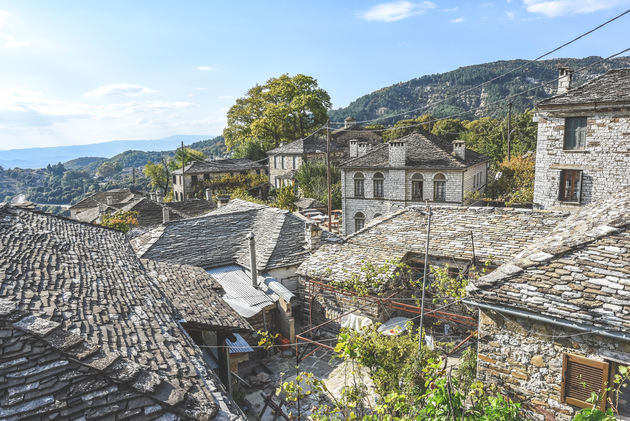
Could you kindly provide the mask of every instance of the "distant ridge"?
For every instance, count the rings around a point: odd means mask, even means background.
[[[152,140],[117,140],[99,143],[80,145],[2,150],[0,150],[0,166],[7,168],[38,168],[45,167],[49,164],[71,161],[83,157],[94,157],[93,160],[99,158],[109,158],[127,150],[156,151],[173,150],[183,142],[187,145],[202,140],[209,139],[215,137],[208,135],[175,135],[160,139]]]
[[[395,84],[362,96],[350,103],[347,107],[332,110],[328,113],[332,121],[340,122],[350,115],[359,121],[385,117],[374,123],[379,124],[390,123],[401,119],[412,118],[422,114],[431,114],[436,117],[442,117],[458,114],[456,118],[465,119],[477,118],[485,116],[504,116],[507,112],[507,103],[501,107],[491,106],[483,106],[513,94],[527,90],[558,77],[557,68],[562,65],[577,69],[591,65],[588,69],[575,74],[574,84],[582,84],[593,77],[614,68],[630,67],[630,57],[626,56],[619,57],[596,64],[602,57],[591,56],[584,58],[561,58],[534,62],[527,64],[527,60],[514,60],[498,61],[462,67],[448,72],[424,76]],[[520,112],[533,107],[536,102],[552,95],[556,88],[555,82],[530,91],[526,94],[512,99],[514,110]],[[438,102],[503,74],[526,64],[526,66],[480,88],[475,89],[443,102]],[[406,111],[428,106],[426,109],[408,113]]]

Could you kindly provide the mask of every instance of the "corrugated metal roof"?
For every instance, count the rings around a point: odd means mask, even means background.
[[[288,289],[285,286],[270,275],[266,273],[263,273],[264,283],[273,291],[282,298],[285,302],[290,303],[296,296]]]
[[[226,342],[229,348],[229,353],[235,353],[254,352],[253,348],[248,344],[242,336],[238,334],[233,334],[236,338],[235,343],[226,338]]]

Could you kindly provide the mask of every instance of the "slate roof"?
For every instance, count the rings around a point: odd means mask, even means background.
[[[490,261],[494,264],[500,264],[511,258],[533,241],[548,234],[556,224],[566,218],[567,213],[522,209],[475,207],[432,206],[432,216],[429,252],[430,256],[466,260],[472,260],[473,251],[470,233],[473,233],[475,258],[479,261]],[[303,276],[323,280],[348,280],[355,274],[364,276],[360,269],[365,262],[382,265],[389,261],[400,261],[409,253],[423,255],[425,251],[427,217],[424,207],[410,207],[375,220],[363,229],[347,237],[342,244],[324,244],[298,268],[298,273]]]
[[[319,209],[328,207],[327,206],[327,205],[315,199],[311,198],[300,198],[299,200],[295,202],[296,207],[300,210],[311,208]]]
[[[604,74],[599,76],[580,86],[573,88],[562,94],[556,95],[539,102],[538,107],[544,108],[548,106],[585,104],[606,103],[625,103],[625,105],[630,105],[630,68],[625,68],[621,69],[613,69]]]
[[[374,132],[358,126],[354,126],[350,128],[343,128],[331,131],[331,152],[349,151],[349,140],[357,140],[367,142],[374,145],[382,143],[382,137],[378,134]],[[318,133],[315,133],[304,138],[293,141],[267,151],[267,155],[278,155],[282,154],[295,155],[326,153],[327,143],[326,137]]]
[[[138,226],[143,227],[149,227],[159,225],[163,223],[163,208],[169,208],[169,220],[177,220],[196,216],[208,212],[214,208],[214,202],[200,199],[194,199],[183,202],[169,202],[161,203],[145,197],[142,197],[124,206],[119,210],[128,211],[136,211],[139,213],[138,220]],[[82,214],[77,216],[80,218]]]
[[[30,313],[48,323],[53,323],[62,336],[70,332],[86,341],[92,351],[98,351],[94,358],[78,355],[77,360],[103,371],[113,369],[120,359],[127,359],[144,370],[119,374],[127,385],[152,396],[184,418],[206,419],[216,416],[222,419],[238,418],[240,413],[226,397],[217,377],[206,368],[200,351],[175,321],[176,310],[134,253],[124,234],[113,230],[43,213],[2,205],[0,209],[0,298],[13,302],[20,313]],[[67,401],[68,406],[82,405],[82,400]],[[72,347],[66,352],[83,353],[80,348]],[[38,335],[48,342],[47,331]],[[116,393],[109,389],[101,397]],[[5,405],[13,407],[18,403],[11,401]],[[69,371],[65,378],[73,378]]]
[[[489,158],[467,148],[464,161],[452,153],[453,147],[451,142],[429,133],[415,132],[394,141],[398,142],[405,142],[407,146],[406,163],[405,168],[432,169],[464,169],[472,165],[490,160]],[[389,144],[385,143],[374,148],[362,156],[348,159],[339,165],[340,168],[389,168]]]
[[[142,261],[151,276],[155,278],[160,288],[173,304],[184,321],[185,326],[199,327],[216,331],[239,332],[249,332],[253,330],[249,323],[230,308],[221,297],[224,293],[222,286],[209,274],[203,268],[187,265],[180,265],[144,259]]]
[[[144,197],[144,194],[135,190],[127,188],[121,188],[119,189],[113,189],[101,192],[97,192],[69,207],[69,209],[79,212],[83,209],[97,208],[99,204],[107,204],[107,197],[112,197],[112,205],[119,205],[115,208],[119,208],[137,199]]]
[[[267,165],[247,159],[226,158],[226,159],[195,161],[185,167],[186,174],[222,173],[224,172],[245,171],[266,169]],[[173,174],[181,174],[182,172],[181,168],[172,171]]]
[[[300,264],[310,253],[306,248],[305,231],[305,220],[287,211],[238,199],[234,199],[226,205],[200,217],[171,222],[130,240],[139,257],[167,262],[192,265],[207,268],[236,264],[249,268],[249,247],[246,237],[249,232],[254,232],[256,240],[257,267],[260,271]],[[321,239],[338,238],[326,231]]]
[[[526,250],[488,275],[468,286],[468,297],[474,301],[527,310],[534,313],[613,330],[627,332],[630,327],[630,187],[608,199],[590,204],[561,223],[548,235],[531,244]]]

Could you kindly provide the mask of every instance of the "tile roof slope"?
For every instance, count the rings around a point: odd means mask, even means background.
[[[139,213],[138,220],[138,226],[143,227],[155,226],[163,223],[163,209],[167,207],[170,211],[169,216],[169,220],[176,220],[193,217],[208,212],[214,208],[214,202],[198,199],[194,199],[183,202],[157,202],[147,197],[144,197],[134,200],[121,208],[119,210],[128,211],[136,211]],[[81,219],[82,213],[77,216],[79,220],[86,222],[94,222]]]
[[[580,323],[585,323],[616,330],[626,330],[630,328],[630,188],[626,188],[608,199],[588,205],[558,225],[548,236],[541,238],[511,260],[467,287],[471,300],[519,308]]]
[[[222,289],[221,285],[209,274],[203,269],[195,266],[174,264],[142,259],[142,263],[149,270],[149,274],[156,279],[160,288],[171,301],[185,321],[185,325],[194,325],[212,329],[230,332],[249,332],[253,330],[249,323],[232,310],[220,296]]]
[[[242,266],[249,267],[249,249],[246,236],[250,231],[255,233],[257,253],[257,265],[259,270],[267,270],[277,267],[300,264],[309,253],[306,249],[305,230],[306,221],[287,211],[238,199],[234,199],[227,204],[201,217],[175,221],[139,236],[130,241],[140,257],[161,261],[192,265],[207,268],[237,263]],[[336,236],[324,232],[323,239]]]
[[[343,128],[331,131],[331,152],[345,151],[349,146],[349,140],[355,140],[364,141],[374,145],[382,143],[382,137],[374,132],[359,126],[354,126],[350,128]],[[321,153],[326,152],[327,140],[325,136],[323,136],[315,133],[304,138],[293,141],[277,147],[268,151],[267,155],[286,154],[304,154]]]
[[[556,95],[541,101],[536,105],[539,107],[591,103],[609,103],[630,102],[630,68],[624,68],[610,70],[606,73],[595,78],[578,87],[573,88],[562,94]]]
[[[469,149],[466,149],[466,159],[463,160],[452,154],[452,143],[429,133],[415,132],[394,141],[407,143],[407,152],[406,167],[411,168],[452,169],[463,169],[471,165],[489,160],[487,157]],[[390,167],[389,162],[389,144],[386,143],[373,149],[364,155],[359,157],[349,159],[340,164],[339,167],[344,168],[385,168]]]
[[[470,232],[473,233],[475,257],[479,260],[490,260],[496,264],[503,263],[514,256],[531,242],[548,234],[556,224],[566,217],[567,213],[522,209],[439,206],[432,206],[433,213],[431,227],[430,256],[470,260],[473,255]],[[339,280],[349,279],[355,274],[364,275],[360,269],[364,262],[383,264],[391,260],[399,261],[409,252],[423,254],[425,249],[426,231],[426,212],[421,207],[410,207],[378,219],[361,230],[345,238],[342,244],[324,244],[298,268],[298,273],[304,276],[326,280]]]
[[[122,203],[127,204],[133,200],[144,196],[141,192],[127,188],[121,188],[119,189],[112,189],[107,191],[97,192],[91,195],[71,206],[69,209],[74,210],[96,207],[100,204],[106,204],[107,196],[112,197],[112,204],[114,205]]]
[[[107,353],[118,353],[159,376],[184,397],[177,406],[185,409],[187,416],[195,418],[207,418],[207,414],[228,418],[238,417],[226,398],[218,380],[211,371],[206,370],[199,350],[182,331],[173,318],[174,308],[168,302],[133,251],[123,233],[47,214],[4,206],[0,206],[0,298],[9,298],[18,302],[20,310],[42,313],[45,319],[60,323],[63,329],[83,337]]]
[[[195,161],[185,167],[186,173],[189,174],[202,173],[238,171],[257,169],[265,169],[267,166],[258,162],[243,158],[224,158],[226,159],[211,160]],[[172,171],[172,174],[181,174],[182,172],[181,168]]]

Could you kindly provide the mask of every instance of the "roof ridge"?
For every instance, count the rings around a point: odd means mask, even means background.
[[[601,79],[614,72],[625,71],[630,71],[630,68],[616,68],[614,69],[610,69],[605,72],[594,77],[580,85],[569,89],[562,93],[554,95],[540,101],[535,105],[544,105],[552,100],[559,98],[565,97],[580,91],[584,89],[586,86],[596,82]],[[550,105],[555,105],[554,103]]]
[[[384,217],[376,219],[372,221],[365,225],[362,229],[355,232],[343,238],[343,243],[347,242],[349,239],[353,238],[359,234],[365,232],[371,228],[372,228],[390,220],[412,209],[407,207],[391,213]]]
[[[20,309],[16,302],[0,297],[0,319],[9,323],[15,328],[44,342],[65,357],[83,366],[96,371],[100,373],[116,384],[121,384],[126,386],[164,406],[167,410],[186,417],[190,417],[191,413],[180,408],[180,404],[185,401],[194,405],[195,400],[190,398],[181,388],[117,352],[106,351],[91,343],[86,339],[63,328],[60,323],[34,315]],[[217,403],[212,396],[206,396],[212,403],[212,414],[205,414],[213,417],[218,411]],[[181,407],[190,407],[185,404]]]

